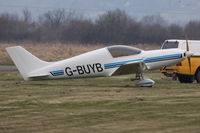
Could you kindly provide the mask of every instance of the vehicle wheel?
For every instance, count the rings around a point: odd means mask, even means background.
[[[197,83],[200,83],[200,70],[199,68],[196,74],[196,77]]]
[[[178,75],[178,79],[180,83],[193,83],[194,79],[194,76],[184,75]]]

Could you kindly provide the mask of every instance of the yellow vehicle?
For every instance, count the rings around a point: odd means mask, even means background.
[[[178,79],[181,83],[193,83],[195,79],[198,82],[196,83],[200,83],[200,41],[190,40],[188,40],[189,51],[193,52],[193,56],[190,57],[190,59],[187,59],[179,63],[174,66],[167,67],[163,67],[160,71],[165,75],[169,77],[173,77],[174,80]],[[186,46],[187,41],[185,40],[167,40],[163,43],[162,48],[162,49],[166,49],[177,48],[185,50],[187,49]]]

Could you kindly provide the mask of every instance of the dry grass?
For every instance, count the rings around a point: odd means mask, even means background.
[[[104,45],[100,44],[89,44],[85,45],[79,44],[62,44],[58,43],[54,44],[16,44],[12,44],[0,43],[0,65],[7,65],[12,64],[12,62],[7,53],[5,49],[7,47],[15,46],[19,45],[23,47],[29,51],[36,56],[46,61],[55,61],[64,59],[78,55],[86,52],[100,48],[105,47]],[[145,50],[155,49],[158,49],[159,47],[160,46],[143,44],[139,44],[137,45],[131,45]]]

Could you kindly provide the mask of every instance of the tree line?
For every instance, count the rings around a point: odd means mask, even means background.
[[[6,13],[0,14],[0,41],[3,42],[24,41],[43,42],[80,43],[86,44],[89,43],[99,43],[108,44],[109,43],[124,44],[149,43],[154,44],[158,44],[162,43],[165,39],[184,39],[186,32],[190,39],[200,39],[200,21],[191,21],[184,26],[176,24],[172,24],[168,25],[166,21],[162,17],[158,15],[146,16],[139,21],[130,16],[124,11],[117,9],[112,11],[108,11],[104,14],[100,15],[94,20],[87,19],[80,15],[78,15],[74,12],[67,12],[63,9],[49,11],[40,16],[39,16],[37,20],[33,20],[30,12],[26,8],[23,12],[23,17],[19,17],[18,15]]]

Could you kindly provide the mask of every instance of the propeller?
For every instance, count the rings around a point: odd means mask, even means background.
[[[190,58],[191,55],[190,55],[190,52],[189,52],[189,43],[188,43],[188,37],[187,34],[185,36],[186,37],[186,49],[188,54],[189,53],[189,54],[187,55],[188,56],[187,58],[188,59],[188,63],[189,63],[189,69],[191,74],[191,59]],[[189,55],[189,56],[188,55]]]

